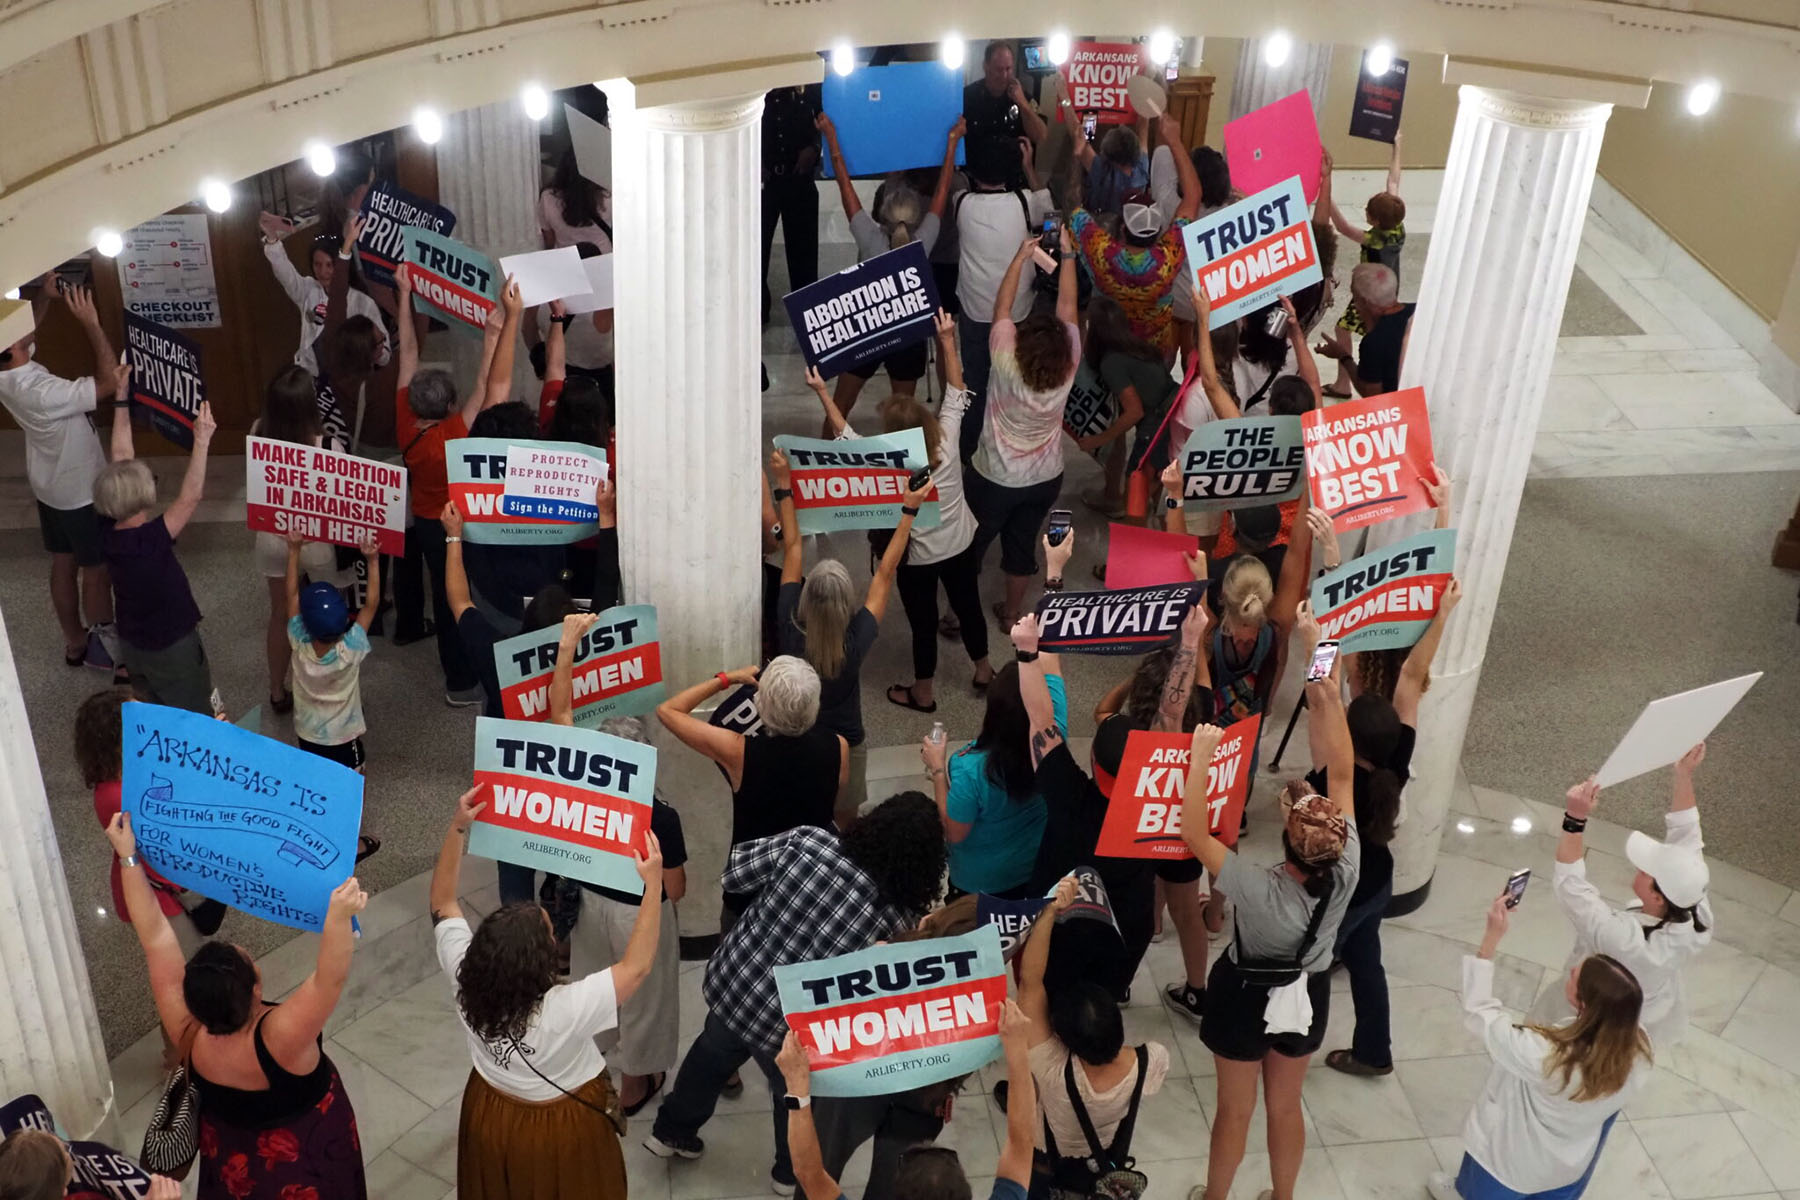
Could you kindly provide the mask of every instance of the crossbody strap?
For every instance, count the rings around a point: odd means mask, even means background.
[[[1122,1156],[1117,1153],[1122,1147],[1128,1150],[1140,1102],[1147,1072],[1147,1049],[1143,1044],[1136,1047],[1137,1075],[1128,1109],[1116,1131],[1111,1146],[1103,1148],[1085,1105],[1080,1096],[1074,1077],[1074,1057],[1071,1053],[1065,1063],[1064,1082],[1071,1105],[1090,1148],[1090,1156],[1107,1169],[1117,1169],[1121,1164]]]
[[[1293,961],[1298,968],[1303,963],[1313,944],[1327,908],[1334,888],[1334,880],[1327,876],[1325,894],[1316,900],[1301,942]],[[1241,962],[1243,958],[1236,911],[1234,907],[1233,918],[1233,962]]]
[[[510,1038],[512,1045],[519,1058],[539,1078],[569,1098],[606,1118],[622,1138],[626,1131],[620,1127],[618,1121],[610,1111],[594,1104],[571,1092],[544,1074],[530,1060],[529,1056],[516,1038]]]

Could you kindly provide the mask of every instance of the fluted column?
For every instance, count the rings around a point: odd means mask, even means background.
[[[1231,95],[1230,113],[1232,120],[1303,89],[1309,93],[1315,114],[1322,112],[1329,85],[1333,47],[1332,43],[1293,42],[1288,58],[1278,67],[1270,67],[1264,57],[1265,39],[1244,39],[1241,44]]]
[[[0,622],[0,1098],[36,1092],[74,1138],[87,1138],[105,1130],[113,1119],[113,1084],[95,1007],[9,637]]]
[[[1431,877],[1495,611],[1611,104],[1544,99],[1464,85],[1400,383],[1425,387],[1437,460],[1454,481],[1456,564],[1465,599],[1452,616],[1433,668],[1432,685],[1422,704],[1405,819],[1394,842],[1396,903],[1420,902]],[[1383,524],[1370,531],[1369,549],[1392,542],[1429,522],[1420,517]]]

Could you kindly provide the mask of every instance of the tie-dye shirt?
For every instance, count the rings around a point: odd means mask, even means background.
[[[1084,265],[1099,292],[1121,305],[1134,333],[1166,355],[1172,355],[1176,347],[1172,305],[1175,279],[1185,269],[1185,254],[1181,230],[1189,221],[1179,218],[1155,243],[1143,247],[1110,232],[1087,210],[1079,207],[1070,214],[1070,227]]]

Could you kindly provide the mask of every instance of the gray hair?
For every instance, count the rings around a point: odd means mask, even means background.
[[[448,416],[457,399],[457,389],[454,381],[448,372],[436,368],[417,371],[412,378],[408,392],[408,405],[415,416],[422,420],[440,420]]]
[[[629,741],[648,745],[652,744],[648,725],[642,716],[622,716],[605,719],[598,727],[600,732]]]
[[[812,728],[818,718],[821,686],[819,675],[808,661],[792,655],[782,655],[772,659],[759,675],[756,702],[759,715],[772,733],[784,736],[797,736]]]
[[[156,501],[155,479],[147,464],[135,458],[109,463],[96,478],[93,490],[95,511],[100,515],[116,521],[126,519],[153,506]]]
[[[1351,276],[1352,295],[1371,307],[1384,308],[1393,306],[1397,302],[1398,284],[1396,275],[1388,266],[1377,263],[1362,263],[1355,267]]]
[[[815,565],[803,584],[795,619],[805,638],[805,658],[822,678],[838,678],[846,663],[845,641],[847,628],[857,604],[856,593],[847,570],[842,563],[834,559],[824,559]]]
[[[902,182],[884,188],[878,221],[889,237],[890,249],[896,249],[916,240],[916,232],[925,215],[925,203],[920,193]]]

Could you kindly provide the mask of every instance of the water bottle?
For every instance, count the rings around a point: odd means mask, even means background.
[[[942,746],[946,740],[946,729],[942,721],[934,722],[929,738],[933,745]]]

